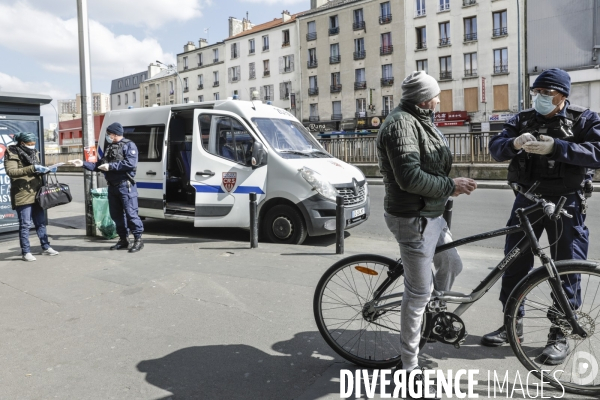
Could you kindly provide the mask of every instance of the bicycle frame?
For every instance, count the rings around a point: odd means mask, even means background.
[[[517,244],[470,294],[448,291],[435,291],[434,295],[439,300],[454,304],[461,304],[453,311],[456,315],[460,316],[485,294],[500,278],[508,267],[522,254],[531,248],[535,256],[540,258],[550,277],[549,282],[558,304],[565,312],[566,319],[573,329],[573,333],[577,334],[584,338],[587,337],[587,333],[580,326],[573,311],[570,306],[562,288],[562,282],[559,276],[553,260],[543,252],[537,239],[527,215],[542,209],[541,205],[536,203],[528,207],[519,209],[516,212],[521,224],[471,236],[437,247],[435,253],[439,253],[449,249],[491,238],[521,232],[526,234]],[[401,297],[402,293],[392,294],[385,296],[380,296],[400,274],[398,265],[388,272],[388,277],[374,292],[373,302]],[[373,310],[380,311],[394,307],[400,306],[403,301],[399,300],[381,305],[374,305]]]

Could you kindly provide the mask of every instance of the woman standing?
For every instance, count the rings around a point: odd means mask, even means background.
[[[23,261],[35,261],[36,259],[30,252],[29,233],[31,222],[33,222],[43,250],[42,254],[52,256],[60,254],[51,248],[46,231],[46,223],[44,211],[36,201],[36,195],[42,184],[42,175],[47,173],[56,171],[41,165],[39,159],[39,154],[35,147],[38,136],[34,133],[20,132],[14,135],[14,140],[18,143],[8,147],[4,160],[5,170],[11,181],[11,200],[12,208],[17,211],[19,223],[19,236]]]

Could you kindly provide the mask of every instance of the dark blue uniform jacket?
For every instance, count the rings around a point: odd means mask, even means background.
[[[84,166],[87,170],[101,172],[105,175],[106,180],[112,184],[118,183],[128,179],[127,174],[133,179],[135,176],[135,168],[137,167],[138,159],[138,151],[137,147],[133,141],[124,144],[123,149],[123,155],[124,159],[121,161],[109,163],[110,167],[108,172],[101,171],[97,168],[104,163],[101,157],[96,163],[88,162],[84,162]],[[106,154],[106,151],[103,156]]]

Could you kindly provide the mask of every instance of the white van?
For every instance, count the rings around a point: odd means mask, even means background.
[[[100,155],[104,147],[106,127],[116,121],[124,126],[124,137],[134,141],[139,151],[139,161],[136,174],[138,193],[139,215],[144,217],[193,220],[196,227],[234,227],[249,228],[249,193],[255,192],[257,196],[261,237],[277,243],[301,244],[307,235],[316,236],[335,232],[335,198],[338,194],[344,197],[346,229],[356,226],[368,218],[370,211],[368,188],[365,177],[359,169],[330,156],[294,116],[285,110],[257,101],[229,100],[111,111],[105,115],[100,138]]]

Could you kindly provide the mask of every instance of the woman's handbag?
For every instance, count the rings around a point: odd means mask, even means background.
[[[66,184],[59,183],[55,173],[53,180],[50,174],[46,175],[50,177],[48,180],[38,191],[36,195],[36,200],[43,209],[47,209],[72,202],[72,196],[68,185]]]

